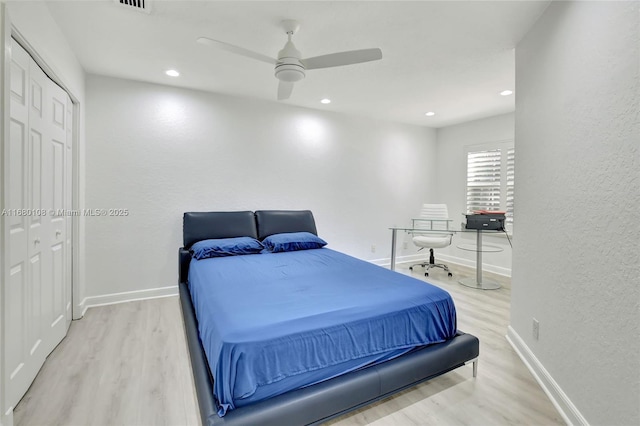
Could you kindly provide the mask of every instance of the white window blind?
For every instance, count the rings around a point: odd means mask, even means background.
[[[501,188],[501,151],[499,150],[493,150],[474,152],[469,152],[467,162],[467,211],[482,210],[500,210]]]
[[[506,174],[506,209],[505,207],[506,215],[506,220],[507,224],[513,224],[514,198],[514,178],[515,156],[515,150],[516,149],[512,148],[507,149]]]
[[[467,174],[466,197],[466,207],[468,212],[477,210],[498,211],[506,211],[507,226],[513,224],[514,192],[514,179],[515,151],[513,147],[500,144],[495,148],[480,148],[469,147],[467,153]]]

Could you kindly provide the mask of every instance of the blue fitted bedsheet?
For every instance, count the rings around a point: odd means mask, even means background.
[[[199,325],[199,333],[214,380],[214,392],[218,405],[218,413],[221,417],[229,410],[322,381],[359,368],[391,359],[422,345],[442,342],[454,337],[456,332],[456,313],[453,301],[446,291],[421,281],[326,248],[291,252],[244,255],[191,261],[189,271],[189,286]]]

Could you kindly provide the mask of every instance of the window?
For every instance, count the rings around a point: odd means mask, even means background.
[[[514,180],[515,150],[512,141],[487,145],[467,147],[467,173],[466,196],[466,208],[468,212],[476,210],[501,211],[506,211],[506,222],[507,226],[513,225],[514,196]]]
[[[515,155],[515,151],[514,147],[507,148],[506,173],[506,198],[505,202],[506,220],[508,225],[513,225],[514,198],[514,177]]]

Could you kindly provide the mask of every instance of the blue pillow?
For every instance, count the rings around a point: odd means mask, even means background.
[[[191,249],[192,257],[198,260],[214,257],[219,257],[260,253],[264,247],[258,240],[250,237],[234,237],[236,238],[214,239],[202,240],[192,245]]]
[[[262,252],[270,252],[272,253],[321,248],[328,243],[310,232],[296,232],[294,233],[285,233],[275,234],[265,238],[262,242],[265,248]]]

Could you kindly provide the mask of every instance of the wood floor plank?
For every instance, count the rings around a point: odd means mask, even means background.
[[[73,322],[68,335],[49,357],[33,384],[14,411],[14,422],[18,426],[61,425],[65,426],[106,425],[199,425],[199,417],[178,299],[170,297],[88,309],[84,319]],[[563,424],[562,419],[505,338],[509,320],[510,282],[508,278],[486,274],[503,285],[500,290],[486,291],[469,288],[457,283],[457,279],[475,274],[472,269],[450,265],[455,277],[449,278],[439,271],[432,271],[428,280],[450,292],[456,303],[459,329],[477,336],[481,340],[478,377],[473,379],[471,364],[326,423],[339,426],[356,425],[397,426],[418,425],[550,425]],[[425,280],[421,270],[409,271],[407,265],[398,265],[398,271]]]

